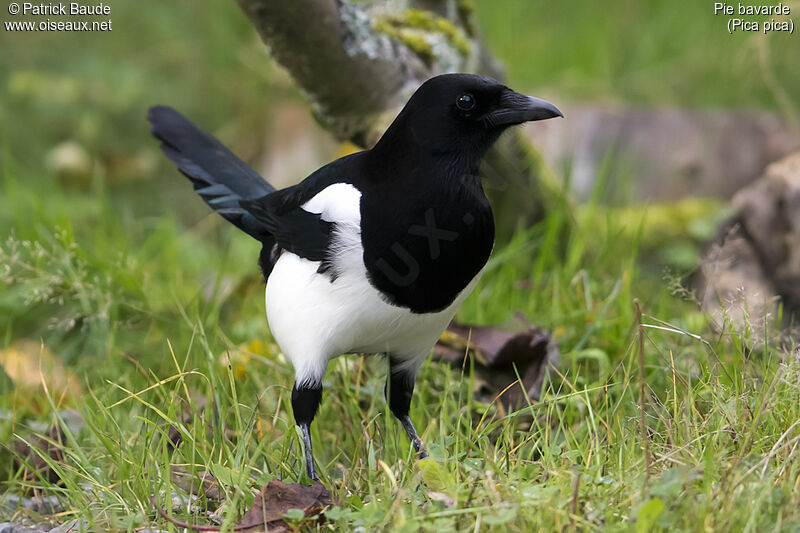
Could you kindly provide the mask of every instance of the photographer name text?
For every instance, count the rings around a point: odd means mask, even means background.
[[[76,2],[53,2],[47,3],[19,2],[11,2],[8,6],[8,13],[13,16],[28,17],[33,20],[11,20],[3,22],[5,31],[20,32],[40,31],[91,32],[96,31],[103,32],[112,31],[112,21],[110,17],[112,10],[111,5],[105,3],[87,4]],[[69,20],[76,17],[87,17],[89,20]],[[52,19],[49,17],[63,17],[67,20]],[[103,17],[102,21],[97,19]]]

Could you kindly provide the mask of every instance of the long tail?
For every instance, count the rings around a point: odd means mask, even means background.
[[[262,242],[271,238],[269,229],[245,209],[240,202],[256,200],[276,190],[249,166],[231,152],[214,137],[200,129],[174,109],[163,106],[151,107],[148,114],[152,134],[161,141],[161,149],[177,166],[180,171],[192,181],[195,190],[212,209],[234,225]]]

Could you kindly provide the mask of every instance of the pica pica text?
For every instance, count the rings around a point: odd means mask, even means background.
[[[494,246],[494,223],[491,209],[480,182],[479,167],[482,157],[502,132],[515,124],[563,116],[550,102],[519,94],[494,79],[466,74],[449,74],[432,78],[419,87],[374,148],[340,158],[320,168],[298,184],[278,191],[215,139],[169,107],[152,107],[149,114],[153,135],[160,140],[162,150],[192,182],[196,191],[215,212],[262,243],[259,263],[266,282],[266,311],[271,333],[296,370],[291,400],[295,419],[304,437],[308,477],[317,480],[311,450],[310,427],[322,398],[322,382],[329,360],[347,352],[385,354],[389,364],[386,394],[390,410],[399,419],[420,458],[427,455],[408,413],[418,369],[464,300],[476,284]]]

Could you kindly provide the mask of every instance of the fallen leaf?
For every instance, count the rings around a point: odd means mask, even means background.
[[[290,510],[295,509],[302,511],[304,517],[310,517],[321,514],[324,509],[332,504],[331,493],[319,482],[307,487],[298,483],[286,484],[278,480],[272,480],[264,487],[256,497],[253,505],[247,512],[240,523],[236,526],[236,530],[252,532],[268,531],[272,533],[276,533],[290,530],[285,517]]]
[[[50,429],[46,435],[32,435],[24,441],[20,440],[15,443],[15,466],[23,468],[23,481],[36,481],[41,477],[54,484],[59,483],[60,479],[56,471],[52,469],[45,458],[46,457],[56,463],[64,462],[63,449],[66,442],[66,435],[61,426],[56,424]]]
[[[507,409],[522,405],[526,395],[532,402],[539,398],[543,381],[550,364],[556,364],[559,356],[558,347],[549,331],[531,324],[527,325],[524,331],[518,332],[506,331],[489,326],[460,324],[454,321],[450,325],[440,339],[434,350],[434,358],[445,361],[460,367],[469,348],[474,355],[476,363],[476,373],[481,385],[475,392],[485,401],[493,401],[499,394],[503,406]],[[519,386],[517,372],[525,389]]]
[[[252,506],[237,525],[233,527],[232,531],[254,533],[284,533],[291,529],[286,519],[297,520],[303,517],[309,518],[314,517],[320,521],[324,520],[322,513],[332,502],[331,494],[320,482],[310,486],[295,484],[286,484],[278,480],[271,480],[257,495]],[[150,500],[157,513],[166,520],[186,530],[207,531],[222,531],[218,527],[205,525],[189,524],[171,517],[163,507],[158,504],[155,496],[151,495]]]
[[[75,398],[82,395],[81,387],[78,380],[63,364],[59,358],[55,355],[42,343],[30,340],[19,340],[0,352],[0,364],[8,378],[12,381],[18,393],[33,390],[40,390],[44,383],[52,397],[58,401],[65,395]]]

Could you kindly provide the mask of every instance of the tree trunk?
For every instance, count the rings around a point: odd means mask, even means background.
[[[346,0],[237,0],[276,60],[287,69],[310,100],[313,112],[320,123],[339,140],[348,140],[362,147],[372,146],[416,88],[432,75],[448,72],[472,72],[503,79],[502,68],[488,51],[475,28],[469,0],[387,0],[352,3]],[[514,131],[503,136],[487,157],[484,166],[487,192],[507,216],[498,220],[499,238],[507,237],[521,222],[528,224],[540,220],[546,211],[542,201],[541,160],[518,132]]]

